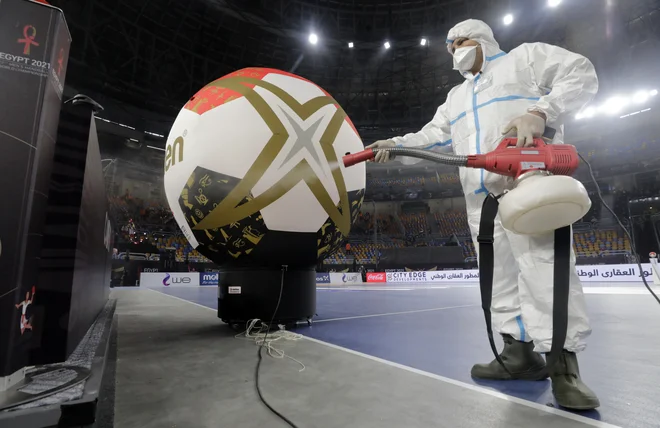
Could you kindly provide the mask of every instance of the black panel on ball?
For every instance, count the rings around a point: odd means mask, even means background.
[[[285,271],[272,269],[247,269],[229,268],[222,271],[219,275],[218,317],[229,324],[243,324],[252,319],[259,319],[268,323],[275,314],[274,323],[285,324],[313,318],[316,308],[316,275],[314,267],[307,269],[289,269]],[[280,304],[275,316],[278,300]],[[282,289],[282,295],[280,300],[280,289]]]
[[[202,167],[197,167],[190,176],[180,195],[179,204],[199,244],[198,251],[220,266],[274,266],[278,268],[283,264],[291,266],[312,266],[338,249],[345,238],[334,222],[328,217],[316,233],[274,231],[268,229],[261,213],[257,211],[233,223],[212,229],[194,230],[195,226],[209,215],[217,206],[240,183],[240,179],[213,171]],[[348,192],[348,198],[351,221],[354,221],[359,213],[363,197],[363,190]],[[253,199],[253,195],[246,195],[239,206]],[[292,216],[297,208],[292,206]],[[341,212],[345,207],[338,207]]]
[[[196,230],[195,226],[207,218],[242,180],[201,167],[197,167],[190,176],[180,195],[179,204],[199,244],[198,251],[221,267],[219,282],[218,317],[231,324],[240,324],[256,318],[267,321],[272,318],[279,298],[280,305],[275,318],[276,323],[287,323],[313,318],[316,306],[316,263],[339,249],[345,237],[329,215],[316,232],[294,232],[269,230],[260,211],[248,211],[242,219],[210,229]],[[350,211],[351,222],[357,218],[363,198],[363,190],[348,192],[348,207],[338,206],[339,211],[343,214],[345,209]],[[246,194],[237,207],[255,199],[253,194]],[[282,266],[287,266],[284,275],[284,282],[282,286]],[[293,216],[297,207],[291,206]],[[280,290],[283,285],[282,295],[280,300]]]

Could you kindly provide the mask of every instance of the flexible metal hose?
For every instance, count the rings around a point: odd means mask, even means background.
[[[383,151],[383,152],[390,152],[390,158],[392,159],[396,156],[402,156],[418,158],[441,164],[462,167],[467,166],[468,156],[433,152],[428,150],[417,148],[395,147],[390,148],[375,148],[372,150],[376,153]]]

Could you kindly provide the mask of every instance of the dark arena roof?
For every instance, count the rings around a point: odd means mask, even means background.
[[[484,20],[491,25],[502,48],[507,51],[524,42],[541,41],[558,45],[588,56],[597,67],[601,88],[598,99],[643,87],[659,86],[660,59],[656,53],[660,42],[660,3],[653,0],[593,0],[567,1],[558,8],[549,8],[546,1],[515,0],[507,1],[481,0],[360,0],[191,0],[187,1],[165,0],[53,0],[52,4],[63,9],[74,38],[67,81],[70,87],[93,96],[106,107],[109,119],[143,130],[164,135],[184,102],[205,84],[232,71],[249,66],[260,66],[291,70],[315,82],[331,93],[345,109],[366,141],[418,129],[428,121],[451,87],[460,82],[462,77],[453,70],[444,42],[448,28],[463,19],[476,18]],[[502,17],[509,13],[516,17],[512,25],[503,25]],[[307,41],[312,32],[319,41],[313,45]],[[383,48],[386,41],[390,42],[391,49]]]

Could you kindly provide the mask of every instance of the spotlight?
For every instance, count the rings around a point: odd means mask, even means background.
[[[352,42],[348,42],[348,48],[352,48],[354,47],[354,43]]]
[[[420,42],[421,45],[424,46],[427,44],[427,39],[423,38],[422,38]]]
[[[561,2],[561,0],[548,0],[548,6],[551,7],[557,7]]]
[[[654,89],[655,90],[651,90],[649,93],[649,95],[654,96],[656,96],[658,94],[658,90]]]
[[[582,113],[582,117],[586,118],[590,118],[594,116],[596,112],[594,108],[593,107],[589,107]]]
[[[387,40],[384,44],[385,49],[389,49],[391,45],[390,44]]]
[[[610,98],[603,104],[598,108],[599,111],[608,114],[616,114],[629,104],[629,101],[626,97],[615,96]]]
[[[309,42],[314,45],[317,44],[318,40],[318,36],[316,34],[312,33],[309,36]]]
[[[633,101],[636,103],[643,103],[648,100],[650,93],[646,91],[637,91],[633,96]]]
[[[504,16],[503,21],[504,25],[509,25],[513,22],[514,18],[512,14],[508,14]]]

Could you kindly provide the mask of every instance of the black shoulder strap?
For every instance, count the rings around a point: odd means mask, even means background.
[[[557,361],[564,347],[567,335],[568,313],[568,304],[570,288],[570,266],[571,226],[566,226],[555,231],[555,242],[554,246],[555,256],[553,278],[553,336],[550,355],[551,365]],[[493,339],[491,309],[493,289],[494,255],[494,222],[499,206],[498,198],[490,193],[483,202],[479,231],[477,238],[479,246],[479,270],[482,307],[484,314],[489,342],[496,359],[509,374],[511,374],[502,361]]]
[[[493,338],[491,309],[493,289],[494,255],[494,221],[497,214],[499,205],[498,198],[492,194],[488,194],[482,206],[479,230],[477,240],[479,247],[479,272],[482,307],[484,314],[489,342],[496,359],[505,370],[511,375],[511,374],[501,359]]]
[[[554,249],[555,253],[553,279],[553,335],[548,370],[552,367],[549,366],[557,362],[564,347],[567,335],[568,319],[568,305],[570,289],[570,261],[571,239],[571,227],[567,226],[559,229],[555,230],[555,238]]]

